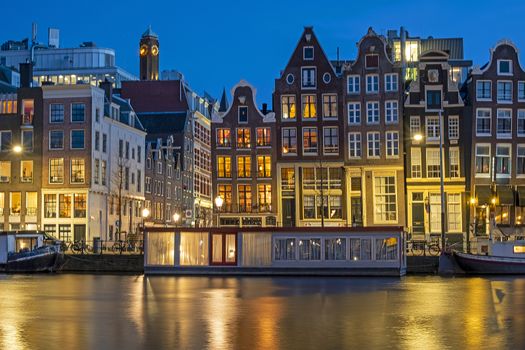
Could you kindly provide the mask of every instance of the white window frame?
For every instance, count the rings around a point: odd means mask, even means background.
[[[525,161],[525,144],[521,143],[523,144],[518,144],[516,148],[516,177],[521,178],[525,178],[525,172],[523,173],[518,173],[519,168],[518,166],[520,157],[521,159],[522,157],[524,163]],[[520,154],[520,150],[524,151],[522,152],[521,153],[523,154]]]
[[[388,224],[397,223],[399,215],[398,194],[397,186],[398,184],[398,180],[396,174],[391,172],[373,172],[373,190],[374,224]],[[395,200],[396,208],[395,213],[396,218],[393,220],[379,220],[377,216],[379,212],[377,206],[377,195],[381,195],[376,192],[376,183],[379,179],[386,177],[393,177],[395,182],[394,187],[395,191],[394,196],[395,194]]]
[[[63,150],[65,141],[64,143],[65,138],[63,130],[49,130],[48,135],[48,150],[52,151],[59,150]],[[62,148],[51,148],[51,133],[53,132],[61,132],[62,134]]]
[[[525,81],[521,81],[521,80],[517,82],[517,98],[518,102],[525,102]],[[521,89],[523,92],[522,98],[520,98],[520,90],[520,86],[524,88],[522,89]]]
[[[380,153],[381,147],[380,134],[381,133],[373,131],[375,132],[367,132],[367,158],[374,159],[379,159],[381,155],[381,151]],[[370,143],[371,141],[374,146],[375,147],[370,147]],[[374,136],[372,141],[371,139],[370,141],[370,136]],[[371,150],[372,152],[373,150],[372,155],[371,154]],[[377,145],[376,147],[376,143],[377,141]]]
[[[497,109],[496,122],[496,137],[499,139],[508,139],[512,137],[512,109],[508,108],[499,108]],[[510,120],[510,128],[509,132],[503,133],[501,133],[498,129],[498,120],[503,119]],[[500,119],[500,111],[503,112],[509,112],[509,117],[501,118]]]
[[[477,80],[476,83],[476,101],[492,101],[492,81],[490,80]],[[490,86],[489,90],[490,96],[488,97],[480,97],[478,94],[478,83],[486,83],[488,82]]]
[[[301,129],[302,139],[301,137],[302,143],[302,154],[306,156],[315,156],[319,154],[319,131],[317,127],[304,127]],[[304,142],[305,132],[306,129],[315,129],[315,130],[317,134],[317,140],[316,151],[314,152],[305,152],[305,146]]]
[[[425,156],[426,164],[426,177],[429,178],[440,178],[442,170],[443,171],[444,171],[443,167],[440,163],[440,152],[439,148],[436,147],[426,148],[426,158]],[[439,174],[436,176],[430,176],[429,166],[437,166],[439,170]],[[429,161],[432,160],[432,162]]]
[[[367,117],[366,124],[369,125],[376,125],[380,123],[380,105],[378,101],[367,101],[366,104],[366,111]],[[370,121],[371,112],[373,112],[374,111],[378,112],[377,113],[377,117],[373,117],[376,120]],[[372,106],[376,106],[378,108],[369,108]],[[373,113],[372,116],[374,116]]]
[[[459,116],[449,116],[448,119],[448,133],[449,139],[454,140],[458,140],[460,136],[460,131]]]
[[[348,114],[348,124],[351,125],[360,125],[361,123],[361,103],[359,102],[348,102],[347,106]],[[355,108],[357,105],[357,109]],[[359,119],[358,120],[358,121],[355,120]],[[352,113],[353,115],[350,114]],[[353,117],[353,122],[352,120]]]
[[[413,147],[411,148],[410,159],[410,165],[411,163],[410,172],[410,177],[413,178],[422,178],[423,171],[422,170],[422,158],[421,148],[417,147]],[[419,168],[414,168],[417,167]]]
[[[347,78],[347,94],[360,94],[360,75],[348,75]],[[351,92],[350,90],[350,86],[352,86],[353,90]],[[352,81],[352,84],[350,84],[350,81]]]
[[[425,134],[428,142],[439,142],[441,130],[440,127],[440,120],[439,116],[426,116],[425,119]],[[438,123],[436,124],[432,123],[432,125],[429,125],[429,121],[435,121]],[[431,130],[433,135],[434,136],[430,136],[429,130]],[[433,126],[430,129],[429,126]]]
[[[366,77],[366,93],[369,94],[378,94],[380,89],[379,76],[378,74],[367,74]],[[373,88],[376,87],[376,89]]]
[[[476,111],[476,127],[475,125],[476,131],[476,136],[480,137],[491,136],[492,132],[492,109],[490,108],[477,108]],[[489,112],[488,121],[489,119],[489,132],[487,133],[483,133],[478,131],[478,130],[477,120],[481,118],[479,118],[479,112],[486,112],[488,111]],[[487,119],[484,115],[483,119]]]
[[[304,90],[313,90],[317,88],[317,67],[313,66],[302,66],[301,69],[301,89]],[[313,70],[313,86],[305,86],[304,71],[307,70]]]
[[[512,76],[513,74],[513,62],[512,60],[504,59],[498,59],[497,62],[497,74],[503,76]],[[502,62],[509,62],[509,71],[508,73],[500,71],[500,63]]]
[[[284,132],[285,130],[289,131],[290,130],[294,130],[296,135],[295,136],[296,143],[295,148],[296,148],[294,153],[289,151],[286,153],[284,153],[281,149],[281,154],[284,156],[293,156],[297,155],[298,144],[297,129],[296,127],[284,127],[282,128],[281,129],[281,145],[284,145],[284,140],[285,140],[284,136]]]
[[[476,143],[474,146],[474,165],[473,163],[474,169],[475,177],[484,178],[490,178],[492,171],[491,145],[490,143]],[[477,160],[478,156],[484,157],[488,157],[489,161],[489,171],[486,173],[480,173],[476,172]],[[488,147],[488,155],[486,154],[478,154],[478,148],[482,147]]]
[[[462,204],[461,193],[447,193],[447,232],[462,232],[462,210],[463,206]],[[452,230],[451,226],[455,226]],[[459,209],[459,212],[456,210],[453,209]],[[454,219],[454,222],[451,221]]]
[[[385,133],[386,143],[385,141],[386,149],[386,158],[399,158],[400,147],[399,136],[399,132],[397,131],[388,131]],[[397,147],[395,147],[396,142],[397,143]],[[396,150],[397,148],[397,152],[395,152]]]
[[[495,149],[495,160],[494,171],[496,172],[496,176],[499,178],[510,178],[512,174],[512,144],[502,143],[497,143]],[[498,168],[498,150],[499,148],[503,148],[508,149],[509,153],[508,152],[508,156],[504,156],[509,159],[508,160],[509,169],[508,170],[508,174],[498,173],[497,166]]]
[[[460,158],[460,151],[459,147],[450,147],[449,150],[449,177],[452,178],[459,178],[461,177]],[[457,176],[452,176],[452,168],[453,166],[457,166]]]
[[[397,100],[387,100],[389,101],[385,101],[385,123],[388,124],[397,124],[399,121],[399,104]],[[394,115],[395,112],[395,119],[393,119]],[[390,114],[390,119],[389,116],[389,112]]]
[[[362,157],[362,136],[361,132],[351,132],[349,133],[348,134],[348,143],[349,147],[348,151],[348,155],[350,159],[361,159]],[[357,155],[357,151],[359,151],[359,155]]]
[[[513,82],[510,80],[499,80],[497,81],[496,90],[496,97],[497,103],[504,104],[512,104],[513,100]],[[502,84],[510,84],[510,100],[502,99],[500,99],[499,92],[499,86],[500,82]]]
[[[398,85],[399,80],[398,75],[397,73],[389,73],[384,75],[385,91],[388,92],[397,92],[399,88],[398,89],[399,83]],[[395,89],[394,87],[395,84]]]
[[[313,61],[315,57],[315,53],[314,48],[313,46],[304,46],[303,49],[303,60],[308,61]],[[312,49],[312,58],[306,58],[305,52],[306,54],[306,49]]]
[[[416,134],[420,134],[422,133],[421,128],[421,117],[419,116],[410,116],[409,123],[410,136],[414,141],[414,137]],[[416,126],[416,124],[417,124],[417,132],[415,128]],[[417,122],[418,123],[414,122],[417,121]]]
[[[71,129],[70,132],[70,145],[69,145],[71,150],[84,150],[86,147],[86,133],[85,129]],[[72,135],[74,131],[83,131],[84,133],[84,144],[82,148],[73,148],[72,146],[72,142],[73,140]]]
[[[339,154],[339,128],[334,126],[329,126],[331,127],[323,127],[323,133],[322,137],[323,137],[322,143],[323,151],[323,155],[335,155]],[[327,149],[327,145],[325,145],[325,132],[329,130],[334,130],[336,131],[336,135],[337,145],[336,144],[337,149],[335,151],[333,150]]]
[[[525,109],[518,109],[517,112],[517,127],[516,125],[517,131],[517,136],[520,137],[525,137]],[[523,130],[520,133],[520,121],[522,121]]]

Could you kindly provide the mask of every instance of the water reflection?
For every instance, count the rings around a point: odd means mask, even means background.
[[[342,278],[226,278],[66,275],[0,276],[0,349],[33,349],[58,347],[68,349],[94,349],[109,348],[136,349],[147,348],[230,349],[235,348],[258,349],[300,348],[381,348],[424,349],[453,348],[471,349],[490,348],[525,348],[525,278],[469,278],[409,277],[401,279]]]

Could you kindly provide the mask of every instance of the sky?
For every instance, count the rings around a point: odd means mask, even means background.
[[[5,16],[0,23],[0,43],[10,39],[18,40],[31,36],[31,22],[38,22],[38,41],[47,43],[47,27],[60,28],[60,47],[75,47],[85,41],[93,41],[100,47],[115,48],[117,65],[138,76],[138,53],[140,36],[150,24],[160,38],[160,70],[175,69],[182,72],[192,88],[199,93],[206,91],[219,98],[224,87],[228,92],[242,78],[257,88],[257,104],[268,103],[271,107],[271,97],[275,80],[284,68],[302,33],[304,26],[312,26],[326,54],[334,60],[339,46],[341,59],[355,59],[356,44],[371,25],[377,33],[386,35],[386,31],[404,26],[411,36],[429,37],[463,37],[465,58],[473,60],[475,65],[482,65],[489,60],[489,50],[500,38],[510,39],[520,48],[525,46],[525,31],[522,26],[525,15],[525,1],[460,1],[456,0],[428,1],[383,0],[365,1],[341,0],[248,1],[210,0],[185,1],[87,0],[80,1],[62,0],[26,0],[23,5],[24,11]]]

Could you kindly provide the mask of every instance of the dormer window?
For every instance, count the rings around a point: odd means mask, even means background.
[[[316,86],[316,68],[314,67],[310,67],[306,68],[302,68],[301,70],[302,74],[302,87],[305,88],[315,88]]]
[[[369,69],[378,68],[379,64],[379,56],[375,54],[371,54],[373,55],[366,55],[365,60],[365,65],[367,69]]]
[[[313,60],[314,58],[314,48],[311,46],[306,46],[308,47],[303,47],[303,59],[306,60]]]
[[[497,61],[498,65],[498,75],[512,75],[512,61],[510,60],[499,60]]]
[[[248,121],[248,107],[246,106],[240,106],[239,108],[238,115],[238,119],[239,123],[247,123]]]

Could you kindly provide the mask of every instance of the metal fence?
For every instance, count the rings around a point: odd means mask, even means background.
[[[70,241],[72,242],[61,241],[59,245],[62,252],[69,254],[143,254],[143,240],[135,239],[108,241],[96,238],[92,240]]]

